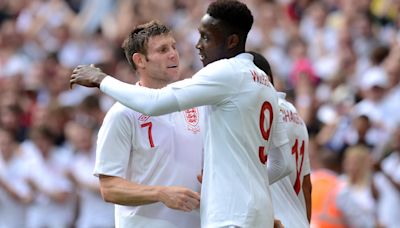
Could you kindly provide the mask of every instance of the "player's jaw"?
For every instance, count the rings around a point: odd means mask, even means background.
[[[220,49],[222,48],[218,46],[208,46],[206,47],[202,47],[198,48],[199,52],[199,57],[203,64],[203,66],[206,66],[211,63],[220,59],[221,59],[222,53]]]
[[[170,62],[172,63],[168,63],[160,69],[164,69],[159,71],[159,77],[170,83],[176,81],[180,78],[180,72],[179,63],[175,62]]]
[[[172,75],[170,76],[176,76],[178,75],[179,77],[179,63],[170,63],[172,64],[167,64],[166,69],[166,71],[170,74]]]
[[[180,71],[179,64],[179,55],[177,51],[175,50],[171,52],[173,53],[168,55],[167,54],[167,59],[165,60],[166,66],[165,64],[165,69],[167,73],[172,79],[172,81],[174,81],[178,80],[180,75],[179,76]]]
[[[171,80],[174,81],[178,80],[180,75],[179,76],[180,71],[179,64],[179,56],[177,55],[173,57],[175,58],[169,58],[167,62],[166,60],[166,64],[165,69],[168,76],[170,76]]]

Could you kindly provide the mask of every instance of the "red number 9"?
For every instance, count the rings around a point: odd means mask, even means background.
[[[259,122],[260,130],[262,136],[264,140],[268,141],[270,136],[270,131],[272,126],[273,116],[273,111],[271,103],[270,103],[267,101],[265,101],[262,105],[260,113],[260,118]],[[260,146],[259,149],[259,158],[262,164],[265,164],[267,160],[267,153],[265,152],[265,148],[264,146]],[[267,130],[265,127],[265,111],[268,110],[269,116],[269,124]]]

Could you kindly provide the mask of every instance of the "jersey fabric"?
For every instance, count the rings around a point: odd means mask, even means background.
[[[283,120],[286,126],[293,159],[292,161],[296,163],[296,170],[289,175],[292,186],[303,207],[304,214],[306,217],[306,207],[304,195],[302,188],[303,180],[306,175],[310,174],[310,165],[308,149],[309,140],[308,131],[306,126],[304,122],[300,117],[295,107],[289,102],[285,100],[285,93],[279,93],[279,104],[281,113],[283,117]]]
[[[205,141],[204,166],[203,180],[201,192],[201,219],[202,227],[220,227],[232,225],[242,227],[273,227],[273,211],[269,187],[269,182],[265,167],[268,152],[271,145],[278,147],[287,143],[286,130],[280,131],[277,125],[279,113],[277,93],[269,81],[265,73],[256,67],[250,54],[243,53],[233,58],[219,60],[208,65],[195,74],[192,78],[170,84],[166,89],[154,90],[134,89],[120,85],[116,88],[112,78],[106,76],[99,88],[104,92],[134,109],[143,111],[150,110],[154,113],[161,114],[209,104],[209,111]],[[132,96],[132,92],[137,94],[141,99]],[[145,103],[143,97],[147,98]]]
[[[119,177],[144,185],[181,186],[187,187],[200,193],[200,185],[196,177],[202,170],[202,151],[204,126],[202,125],[205,114],[203,109],[197,108],[156,117],[147,116],[127,108],[118,102],[108,111],[98,135],[96,162],[94,171],[95,175],[101,174]],[[200,227],[200,216],[198,212],[193,211],[189,213],[171,209],[159,202],[156,203],[138,206],[129,206],[115,205],[116,227],[152,227],[157,228]]]
[[[310,227],[307,217],[300,201],[296,195],[294,191],[293,187],[288,176],[276,182],[270,186],[275,215],[275,218],[280,220],[285,227],[289,227],[304,228]]]
[[[279,104],[281,115],[286,126],[290,144],[292,147],[292,157],[291,162],[295,164],[296,169],[288,176],[271,185],[271,190],[276,218],[280,219],[285,227],[309,227],[305,202],[302,187],[304,176],[310,173],[310,168],[308,154],[308,133],[305,125],[303,121],[299,116],[294,106],[289,102],[285,100],[285,93],[279,93]]]

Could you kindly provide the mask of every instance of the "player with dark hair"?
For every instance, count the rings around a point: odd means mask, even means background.
[[[292,145],[292,151],[293,159],[291,160],[296,168],[296,170],[286,177],[271,185],[272,198],[274,202],[276,217],[281,220],[284,225],[288,227],[309,227],[309,224],[311,216],[311,191],[310,168],[310,164],[308,152],[308,133],[306,125],[299,115],[295,107],[285,99],[285,93],[279,93],[279,104],[283,119],[286,126],[290,145]],[[271,82],[273,82],[273,74],[269,62],[261,54],[254,52],[248,52],[253,55],[255,64],[268,75]],[[287,204],[282,204],[282,202],[287,202]]]
[[[280,117],[277,92],[269,81],[266,74],[254,65],[252,56],[245,52],[246,39],[253,22],[253,16],[245,4],[235,0],[217,0],[209,5],[207,12],[202,18],[199,27],[200,38],[196,45],[204,67],[191,78],[171,84],[164,88],[156,90],[126,84],[106,75],[99,69],[88,66],[78,66],[72,73],[70,83],[98,87],[104,92],[132,109],[150,115],[159,115],[204,105],[209,108],[204,150],[204,167],[200,206],[202,227],[273,227],[274,215],[270,194],[269,185],[292,171],[289,160],[290,150],[285,128]],[[277,149],[277,153],[269,153],[271,146]]]

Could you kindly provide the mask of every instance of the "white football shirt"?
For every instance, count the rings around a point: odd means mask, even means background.
[[[279,115],[278,99],[277,94],[264,72],[256,67],[250,54],[243,53],[233,58],[219,60],[208,65],[195,74],[192,78],[177,82],[159,90],[154,90],[129,86],[118,82],[110,77],[105,77],[100,86],[101,90],[129,107],[142,112],[148,112],[157,115],[204,105],[210,105],[205,141],[205,145],[203,182],[201,192],[201,219],[202,227],[217,227],[233,225],[243,227],[273,227],[273,211],[269,187],[269,182],[265,167],[268,152],[272,142],[277,148],[288,142],[285,130],[281,131],[276,127]]]
[[[201,172],[202,164],[203,133],[205,129],[202,125],[204,116],[204,109],[195,108],[156,117],[146,116],[130,109],[117,103],[108,111],[98,135],[96,161],[94,173],[120,177],[138,183],[145,185],[180,186],[187,187],[200,193],[200,185],[195,177]],[[115,205],[116,227],[148,227],[161,228],[184,227],[200,227],[200,214],[194,211],[189,213],[171,209],[160,202],[141,206],[125,206]]]
[[[290,181],[290,179],[287,175],[286,177],[276,182],[270,186],[275,215],[275,218],[279,219],[285,227],[306,228],[310,226],[305,212],[301,203],[294,191],[293,186]]]
[[[305,200],[303,192],[302,187],[304,176],[310,174],[310,164],[308,150],[308,145],[309,141],[308,132],[307,128],[304,122],[301,118],[296,109],[291,103],[285,100],[285,93],[279,93],[279,104],[281,113],[286,127],[292,154],[296,169],[289,175],[291,186],[287,186],[285,187],[294,189],[295,194],[301,202],[302,208],[298,209],[303,211],[306,217],[306,207]]]

